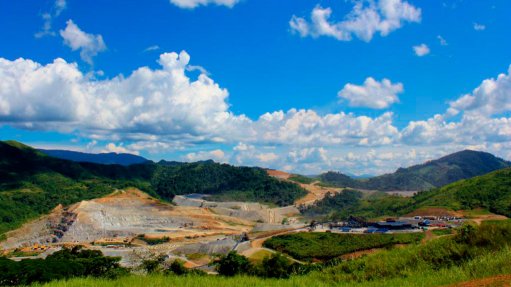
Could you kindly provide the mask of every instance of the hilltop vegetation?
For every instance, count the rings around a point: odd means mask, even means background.
[[[385,215],[390,216],[396,216],[403,215],[417,209],[427,207],[443,207],[454,210],[469,210],[481,208],[503,216],[511,217],[511,168],[506,168],[488,174],[456,182],[443,187],[421,192],[410,198],[385,194],[379,192],[367,195],[355,190],[347,190],[334,195],[328,195],[322,200],[317,202],[313,205],[302,209],[302,213],[310,218],[345,219],[351,215],[362,216],[368,218],[373,218]]]
[[[418,193],[414,198],[415,201],[414,206],[444,206],[456,210],[465,209],[469,210],[471,209],[482,208],[490,211],[494,213],[511,217],[511,168],[502,169],[482,176],[456,182],[438,189],[431,189],[433,190]]]
[[[171,199],[176,195],[196,193],[213,195],[208,198],[213,200],[234,201],[244,201],[270,203],[276,204],[280,206],[290,205],[297,199],[305,195],[306,191],[295,184],[270,177],[264,169],[249,167],[237,167],[226,164],[220,164],[209,161],[203,162],[166,165],[160,165],[152,179],[152,184],[157,194],[166,199]]]
[[[347,187],[370,190],[391,191],[401,190],[408,191],[422,191],[437,187],[441,187],[459,180],[465,179],[484,174],[511,166],[511,163],[484,152],[465,150],[423,164],[417,165],[407,168],[401,168],[391,174],[387,174],[367,179],[354,179],[341,173],[330,172],[320,175],[322,182],[340,187]]]
[[[213,195],[212,199],[253,201],[284,205],[290,204],[296,199],[305,195],[305,191],[297,185],[270,177],[261,168],[236,167],[225,164],[220,164],[210,161],[191,163],[164,162],[157,164],[151,162],[126,166],[76,162],[54,158],[21,143],[10,141],[0,143],[0,235],[7,231],[18,227],[26,221],[47,213],[60,204],[66,205],[107,195],[117,189],[136,187],[155,197],[170,201],[177,194],[203,193]]]
[[[365,194],[356,190],[347,189],[339,193],[333,194],[328,194],[321,200],[316,202],[310,206],[305,206],[301,207],[301,211],[304,216],[321,220],[342,220],[346,219],[350,216],[359,216],[367,218],[374,218],[382,216],[388,216],[401,215],[411,211],[410,209],[414,202],[412,198],[403,197],[394,195],[390,195],[382,192],[378,192],[370,194]]]

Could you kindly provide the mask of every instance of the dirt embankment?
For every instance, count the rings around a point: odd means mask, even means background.
[[[280,171],[278,170],[268,169],[266,170],[268,174],[270,176],[282,179],[286,179],[286,180],[290,178],[291,176],[291,174],[286,172]]]
[[[436,217],[445,216],[450,216],[463,217],[463,213],[447,209],[448,208],[436,207],[423,207],[425,208],[420,208],[410,213],[405,215],[406,217],[421,216],[438,216]]]
[[[343,188],[339,188],[325,187],[321,186],[319,181],[315,181],[309,184],[300,183],[289,180],[292,174],[281,171],[269,169],[267,171],[268,175],[283,180],[289,181],[298,184],[308,192],[305,196],[295,201],[295,205],[310,205],[319,200],[323,199],[327,193],[335,194],[343,191]]]
[[[323,199],[328,193],[333,194],[339,193],[343,191],[343,188],[339,188],[325,187],[321,186],[319,180],[309,184],[298,184],[303,188],[309,193],[304,197],[299,199],[294,203],[297,205],[309,205],[313,204],[317,201]]]
[[[506,274],[508,275],[500,275],[487,278],[479,279],[477,279],[465,282],[449,285],[449,287],[511,287],[511,274]]]

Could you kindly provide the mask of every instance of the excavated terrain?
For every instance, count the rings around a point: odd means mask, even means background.
[[[52,213],[7,234],[7,240],[0,244],[5,249],[30,246],[35,244],[64,243],[88,243],[96,241],[109,242],[116,238],[126,238],[130,240],[138,235],[144,235],[148,237],[167,237],[171,239],[178,239],[209,236],[219,234],[232,235],[250,231],[255,224],[254,222],[229,215],[215,212],[206,207],[176,206],[162,203],[144,193],[134,189],[119,191],[109,196],[88,201],[83,201],[66,208],[59,206]]]
[[[324,198],[328,193],[335,194],[343,191],[343,188],[339,188],[327,187],[321,186],[319,181],[315,181],[309,184],[299,183],[289,180],[289,178],[293,175],[282,171],[268,169],[267,172],[270,176],[283,180],[287,181],[292,182],[299,185],[308,192],[305,196],[295,201],[295,206],[304,205],[311,205],[320,200]]]
[[[39,252],[43,257],[65,246],[72,245],[82,245],[88,248],[100,250],[106,255],[122,257],[121,265],[132,267],[138,266],[142,260],[162,254],[168,257],[199,253],[211,255],[235,250],[245,245],[239,240],[244,236],[254,238],[263,232],[284,230],[303,226],[297,224],[298,209],[293,206],[273,208],[257,203],[233,202],[213,202],[192,197],[176,196],[172,204],[164,203],[136,189],[118,190],[109,196],[91,200],[83,201],[67,207],[57,206],[51,213],[31,222],[24,224],[21,228],[7,233],[7,239],[0,243],[0,248],[7,252],[17,249],[28,253]],[[151,240],[160,240],[156,245],[149,244]],[[287,224],[281,224],[285,217]]]
[[[271,208],[265,205],[258,203],[236,202],[213,202],[198,198],[192,198],[185,196],[175,196],[172,202],[178,206],[197,207],[206,208],[216,214],[232,217],[239,218],[253,222],[273,224],[280,224],[284,218],[288,218],[300,215],[299,210],[293,206],[280,207],[276,208]]]

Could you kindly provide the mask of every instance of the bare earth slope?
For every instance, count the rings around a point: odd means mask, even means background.
[[[78,203],[67,208],[57,208],[49,215],[35,221],[26,224],[21,228],[7,234],[7,240],[0,244],[4,248],[13,248],[23,246],[29,246],[34,244],[90,242],[107,238],[125,237],[129,238],[142,234],[159,237],[166,236],[172,239],[220,234],[238,234],[249,231],[254,226],[253,222],[226,215],[217,214],[207,208],[184,206],[176,206],[162,203],[137,189],[130,189],[126,191],[119,191],[106,197]]]
[[[319,200],[323,199],[327,193],[335,194],[343,191],[343,188],[339,188],[327,187],[321,186],[319,181],[315,181],[309,184],[293,182],[304,188],[308,193],[307,195],[295,201],[295,205],[310,205]],[[268,175],[269,175],[282,180],[290,181],[289,179],[292,175],[288,173],[281,171],[268,169],[267,171]]]

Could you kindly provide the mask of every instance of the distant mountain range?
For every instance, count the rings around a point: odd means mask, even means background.
[[[511,163],[495,156],[489,153],[469,150],[465,150],[445,156],[439,159],[406,168],[399,168],[396,172],[366,179],[356,179],[344,174],[337,172],[328,172],[320,175],[319,177],[324,183],[340,187],[348,187],[362,189],[386,191],[421,191],[443,186],[452,183],[456,181],[486,174],[490,172],[508,167],[511,167]]]
[[[131,154],[123,153],[103,153],[95,154],[64,150],[51,150],[39,149],[39,151],[49,156],[62,159],[78,162],[83,162],[103,164],[116,164],[126,166],[136,164],[140,164],[150,162],[149,160],[143,157]]]

